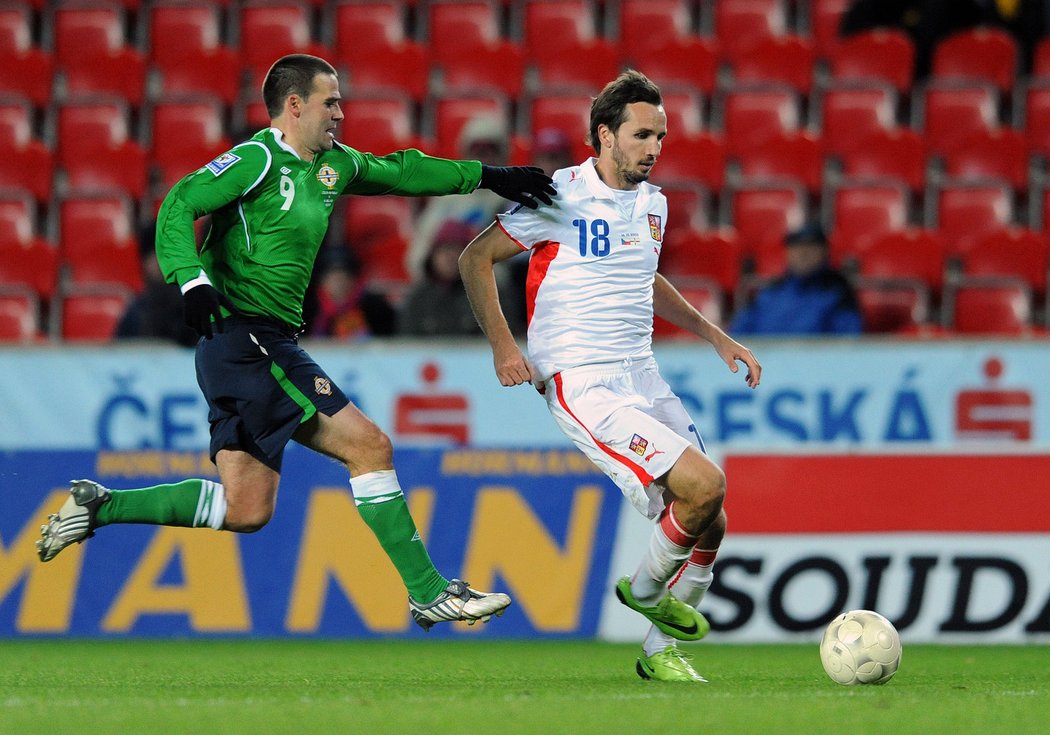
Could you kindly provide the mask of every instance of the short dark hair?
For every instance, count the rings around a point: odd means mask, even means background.
[[[659,87],[642,73],[628,68],[615,79],[607,84],[591,104],[590,117],[589,143],[597,153],[601,151],[598,130],[602,123],[615,133],[627,118],[626,107],[631,103],[644,102],[656,105],[662,105],[662,96]]]
[[[315,77],[320,74],[338,75],[335,69],[330,63],[319,57],[306,54],[291,54],[282,57],[273,64],[267,73],[263,83],[262,92],[267,112],[271,119],[280,115],[283,110],[285,100],[289,95],[294,94],[306,99],[312,90]]]

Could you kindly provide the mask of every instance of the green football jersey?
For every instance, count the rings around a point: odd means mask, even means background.
[[[273,317],[295,328],[301,324],[303,303],[315,260],[326,232],[335,200],[342,194],[423,196],[470,193],[480,182],[481,168],[479,161],[453,161],[430,157],[413,148],[379,157],[336,143],[333,149],[316,155],[311,163],[301,159],[274,128],[267,128],[179,181],[165,197],[158,214],[156,244],[158,261],[166,279],[181,286],[205,274],[212,284],[229,298],[239,313]],[[198,255],[193,222],[210,212],[212,223]]]

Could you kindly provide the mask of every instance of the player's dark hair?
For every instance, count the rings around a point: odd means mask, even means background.
[[[319,74],[337,75],[335,68],[328,62],[318,57],[305,54],[291,54],[280,58],[271,66],[263,82],[262,93],[267,112],[271,119],[280,115],[283,110],[285,98],[294,93],[306,100],[312,90],[314,78]]]
[[[643,102],[655,105],[662,105],[662,97],[659,87],[642,73],[632,69],[628,69],[606,85],[596,98],[592,101],[590,115],[589,143],[596,152],[600,152],[600,142],[598,134],[599,126],[603,124],[615,133],[627,118],[626,106],[632,103]]]

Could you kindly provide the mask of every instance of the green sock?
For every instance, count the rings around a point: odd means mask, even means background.
[[[178,483],[160,485],[137,489],[110,490],[110,500],[99,507],[95,520],[99,526],[120,523],[139,523],[172,526],[221,528],[225,515],[226,502],[223,485],[209,480],[188,479]]]
[[[400,575],[411,597],[419,603],[429,603],[445,590],[449,582],[436,569],[418,533],[393,470],[383,470],[364,474],[352,479],[353,492],[360,515],[375,535]]]

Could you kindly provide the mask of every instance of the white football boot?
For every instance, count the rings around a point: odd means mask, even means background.
[[[94,535],[95,519],[98,508],[110,499],[110,491],[96,482],[84,479],[71,481],[70,496],[56,513],[49,515],[47,523],[41,526],[41,539],[36,541],[36,548],[41,561],[46,562],[51,560],[63,549],[73,543],[79,543]]]
[[[436,623],[446,621],[466,621],[470,626],[478,621],[487,622],[493,615],[500,616],[511,603],[510,597],[502,593],[484,593],[470,588],[467,583],[457,579],[452,579],[445,590],[433,601],[424,605],[409,597],[410,612],[415,622],[427,632]]]

